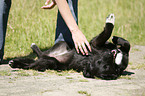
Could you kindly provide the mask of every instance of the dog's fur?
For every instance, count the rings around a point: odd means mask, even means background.
[[[63,41],[56,44],[51,48],[44,52],[43,52],[33,43],[31,46],[32,50],[37,54],[39,59],[37,60],[36,61],[28,58],[19,58],[11,60],[9,64],[13,68],[32,69],[40,71],[44,71],[47,69],[60,70],[64,70],[73,69],[79,71],[83,71],[83,75],[86,77],[92,78],[97,77],[108,80],[117,79],[117,77],[119,77],[126,68],[128,65],[128,59],[129,55],[130,45],[128,41],[120,37],[113,36],[112,41],[114,42],[112,43],[106,41],[110,38],[114,25],[114,20],[115,18],[113,14],[112,14],[107,18],[105,27],[103,32],[102,32],[97,36],[90,41],[92,52],[90,52],[88,56],[84,56],[76,52],[75,49],[70,49],[68,45],[64,42]]]

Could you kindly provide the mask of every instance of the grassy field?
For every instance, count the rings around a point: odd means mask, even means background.
[[[41,9],[41,6],[43,6],[45,2],[45,0],[13,0],[9,18],[8,27],[6,38],[5,51],[5,59],[10,58],[12,58],[20,56],[25,56],[29,55],[31,51],[30,47],[31,43],[36,43],[41,49],[45,49],[53,45],[54,44],[55,30],[57,11],[57,7],[51,10],[45,10]],[[145,13],[145,1],[143,0],[89,0],[91,1],[85,0],[79,0],[79,26],[80,28],[87,38],[89,41],[93,37],[100,33],[103,29],[104,23],[107,15],[111,13],[114,13],[116,17],[115,24],[115,26],[113,34],[114,35],[120,36],[130,41],[132,46],[133,45],[145,45],[145,17],[144,19]]]

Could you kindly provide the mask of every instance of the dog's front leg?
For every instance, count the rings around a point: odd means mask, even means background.
[[[92,39],[90,43],[95,47],[98,46],[101,46],[105,44],[105,43],[110,37],[112,33],[112,31],[114,26],[115,18],[114,14],[110,14],[107,18],[106,21],[106,25],[103,32],[99,34],[100,35],[94,38],[93,37],[93,41]]]

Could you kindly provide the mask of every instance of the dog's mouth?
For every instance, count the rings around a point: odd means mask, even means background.
[[[117,63],[115,64],[120,65],[123,57],[122,51],[119,49],[115,49],[110,52],[113,54],[113,63]]]
[[[115,58],[117,53],[118,53],[116,49],[112,50],[111,53],[112,53],[114,58]]]

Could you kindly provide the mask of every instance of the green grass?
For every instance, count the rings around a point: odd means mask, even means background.
[[[66,77],[66,79],[73,79],[73,77]]]
[[[80,79],[79,82],[90,82],[86,79]]]
[[[133,70],[138,69],[144,69],[145,71],[145,64],[139,64],[141,63],[134,65],[133,64],[130,68]]]
[[[49,70],[44,71],[49,74],[54,74],[60,76],[70,76],[70,72],[71,73],[75,73],[77,71],[71,70],[67,70],[61,71]],[[66,79],[69,79],[69,77],[66,77]],[[71,78],[72,77],[70,77],[70,78]]]
[[[131,80],[134,79],[130,76],[120,76],[119,79],[122,79]]]
[[[57,11],[57,7],[51,10],[45,10],[41,9],[41,5],[42,7],[46,1],[36,0],[14,0],[10,11],[9,19],[6,37],[5,52],[5,59],[10,58],[12,58],[20,56],[25,56],[29,55],[31,51],[30,47],[31,43],[35,43],[42,49],[46,49],[54,44],[55,30]],[[111,13],[114,13],[116,17],[115,24],[115,26],[113,34],[114,35],[120,36],[130,41],[132,46],[133,45],[145,45],[145,31],[145,17],[144,19],[145,13],[145,1],[143,0],[93,0],[89,1],[83,0],[79,0],[79,26],[82,31],[85,35],[89,42],[94,36],[95,36],[99,34],[103,29],[103,28],[105,21],[106,16]]]
[[[1,70],[0,72],[0,76],[11,76],[11,72],[8,70]]]
[[[44,75],[43,73],[33,70],[18,70],[17,73],[18,76],[27,76],[25,77],[29,76],[33,76]]]
[[[87,93],[89,92],[85,91],[78,91],[79,94],[85,94],[86,96],[90,96],[92,95]]]

